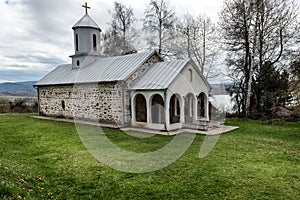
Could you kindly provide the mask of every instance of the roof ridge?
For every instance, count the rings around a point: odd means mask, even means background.
[[[157,63],[169,63],[176,62],[189,61],[192,59],[188,58],[182,58],[184,59],[179,59],[167,61],[162,61]]]
[[[168,88],[171,83],[175,80],[189,62],[189,59],[180,59],[178,60],[163,62],[153,63],[135,82],[135,83],[129,88],[134,90],[137,89],[143,89],[141,90],[148,89],[164,89]]]

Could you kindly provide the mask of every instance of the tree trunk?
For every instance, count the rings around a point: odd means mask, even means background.
[[[249,79],[247,84],[247,88],[246,105],[246,117],[249,117],[251,113],[250,108],[251,103],[252,85],[253,78],[255,65],[256,48],[257,36],[258,32],[259,16],[259,12],[256,12],[255,21],[255,23],[253,29],[254,34],[253,39],[252,56],[250,53],[249,60],[250,58],[249,67]],[[260,9],[259,8],[259,1],[256,5],[256,10]]]

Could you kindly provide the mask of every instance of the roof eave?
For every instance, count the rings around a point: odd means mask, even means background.
[[[75,30],[79,28],[90,28],[98,30],[101,32],[102,32],[102,29],[100,27],[96,27],[85,25],[80,25],[78,26],[73,26],[72,29]]]
[[[157,89],[153,88],[149,89],[145,88],[129,88],[129,90],[134,91],[132,90],[139,91],[157,91],[166,90],[169,88],[158,88],[160,89],[156,88]]]
[[[40,84],[35,84],[33,85],[37,87],[42,86],[54,86],[61,85],[59,86],[64,85],[69,85],[84,84],[90,84],[101,83],[99,84],[104,83],[116,83],[120,81],[123,81],[121,80],[114,80],[112,81],[104,81],[98,82],[100,81],[88,82],[76,82],[70,83],[72,82],[68,83],[56,83]]]

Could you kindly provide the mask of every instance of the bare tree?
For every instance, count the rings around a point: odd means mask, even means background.
[[[110,24],[109,22],[110,28],[104,35],[105,43],[104,41],[105,46],[105,50],[103,51],[107,54],[112,55],[119,55],[126,54],[130,52],[135,51],[134,50],[131,44],[131,40],[134,35],[132,33],[134,32],[133,25],[135,21],[133,10],[130,6],[127,7],[121,3],[116,1],[114,3],[114,8],[111,12],[110,10],[109,12],[112,18]]]
[[[219,75],[213,68],[217,67],[216,66],[216,61],[220,52],[220,44],[218,36],[217,27],[210,19],[210,18],[203,15],[199,15],[196,19],[190,15],[186,15],[178,26],[178,33],[177,37],[178,43],[177,48],[181,50],[178,53],[178,54],[188,58],[192,58],[206,77],[208,78]]]
[[[173,40],[175,33],[174,34],[175,28],[175,24],[176,18],[174,8],[170,7],[168,1],[164,0],[151,0],[149,6],[146,10],[145,12],[144,25],[145,30],[151,31],[150,45],[152,46],[156,46],[160,55],[163,54],[167,55],[168,53],[168,49],[164,47],[166,47],[167,43],[170,43],[172,39]]]
[[[192,57],[191,46],[193,34],[193,27],[195,27],[195,20],[193,16],[189,14],[186,14],[183,18],[178,24],[177,29],[177,36],[176,40],[177,46],[176,44],[177,53],[176,51],[177,57],[193,58]]]
[[[134,46],[126,40],[124,41],[123,37],[116,33],[114,30],[110,29],[103,34],[103,48],[102,53],[107,56],[115,56],[128,54],[136,52]]]
[[[260,71],[264,65],[269,65],[269,68],[275,64],[278,68],[284,59],[288,59],[289,58],[283,55],[288,51],[289,43],[293,37],[294,33],[297,29],[296,17],[297,15],[297,5],[291,0],[226,0],[221,15],[221,26],[223,30],[223,34],[228,52],[228,63],[236,77],[244,80],[242,84],[238,83],[242,87],[242,95],[239,100],[242,108],[242,112],[247,116],[251,113],[251,108],[255,108],[253,100],[256,98],[253,93],[253,87],[259,80],[257,74],[261,74]]]

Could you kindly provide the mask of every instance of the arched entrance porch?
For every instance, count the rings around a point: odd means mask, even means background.
[[[161,95],[157,94],[155,94],[151,99],[151,123],[158,124],[164,124],[165,120],[164,111],[164,101]]]

